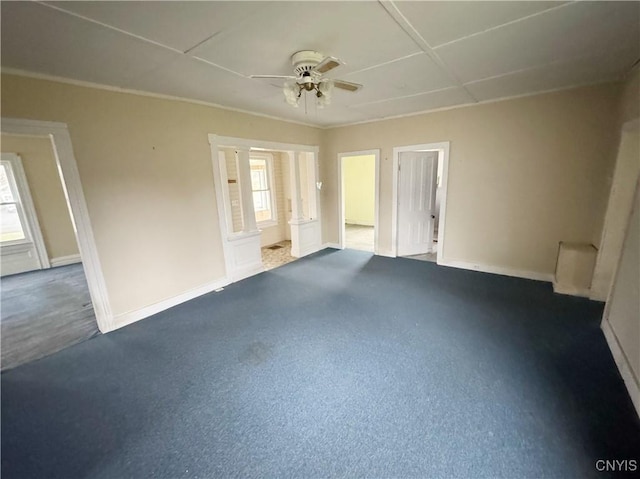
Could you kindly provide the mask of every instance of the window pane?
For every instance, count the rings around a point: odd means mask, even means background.
[[[252,186],[252,190],[264,190],[268,189],[267,174],[267,167],[266,160],[251,159],[250,162],[251,176]]]
[[[5,165],[0,165],[0,202],[11,202],[15,201],[15,200],[11,191],[7,175],[7,171]]]
[[[16,204],[6,204],[0,206],[0,242],[12,241],[17,240],[25,239],[24,231],[18,214]]]

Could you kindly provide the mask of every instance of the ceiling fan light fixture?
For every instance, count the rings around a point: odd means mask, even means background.
[[[292,55],[291,60],[296,76],[284,75],[251,75],[250,78],[263,79],[287,79],[283,87],[286,103],[298,108],[303,92],[315,92],[316,104],[320,108],[330,104],[333,87],[352,92],[358,91],[363,85],[342,80],[324,79],[322,75],[342,65],[342,61],[334,57],[326,56],[316,51],[302,50]],[[306,110],[306,95],[305,97],[305,112]]]
[[[301,90],[299,86],[296,82],[287,82],[284,84],[283,91],[286,102],[291,105],[298,108],[299,104],[301,94]]]

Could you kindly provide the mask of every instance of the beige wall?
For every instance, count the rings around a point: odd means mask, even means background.
[[[612,127],[616,120],[616,103],[619,85],[606,84],[377,122],[337,128],[328,130],[321,147],[321,180],[325,182],[322,192],[324,241],[338,242],[337,153],[380,148],[380,210],[379,247],[382,254],[391,252],[392,147],[407,145],[451,141],[444,249],[444,258],[510,270],[550,275],[554,270],[559,241],[592,242],[599,237],[608,193],[606,179],[614,165],[616,133]]]
[[[22,162],[47,252],[50,260],[68,256],[78,255],[79,253],[74,231],[52,148],[51,140],[47,138],[1,134],[1,152],[16,153],[22,158]]]
[[[312,145],[320,144],[321,130],[300,125],[191,103],[102,90],[12,75],[2,75],[2,116],[64,122],[68,124],[112,309],[116,315],[142,308],[220,279],[225,273],[213,180],[208,134]]]
[[[363,156],[343,157],[343,171],[345,214],[345,223],[352,224],[374,226],[375,204],[375,155],[361,155]]]

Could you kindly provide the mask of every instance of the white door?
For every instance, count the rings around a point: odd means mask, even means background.
[[[398,213],[398,256],[404,256],[428,253],[433,251],[436,185],[437,179],[437,163],[438,153],[434,151],[422,152],[401,152],[399,158]]]

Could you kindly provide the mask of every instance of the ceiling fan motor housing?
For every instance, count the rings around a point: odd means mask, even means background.
[[[325,56],[317,51],[303,50],[292,55],[291,60],[295,72],[299,77],[306,76],[303,74],[307,73],[306,77],[313,81],[320,76],[317,72],[313,71],[313,68],[319,64],[323,60]]]

